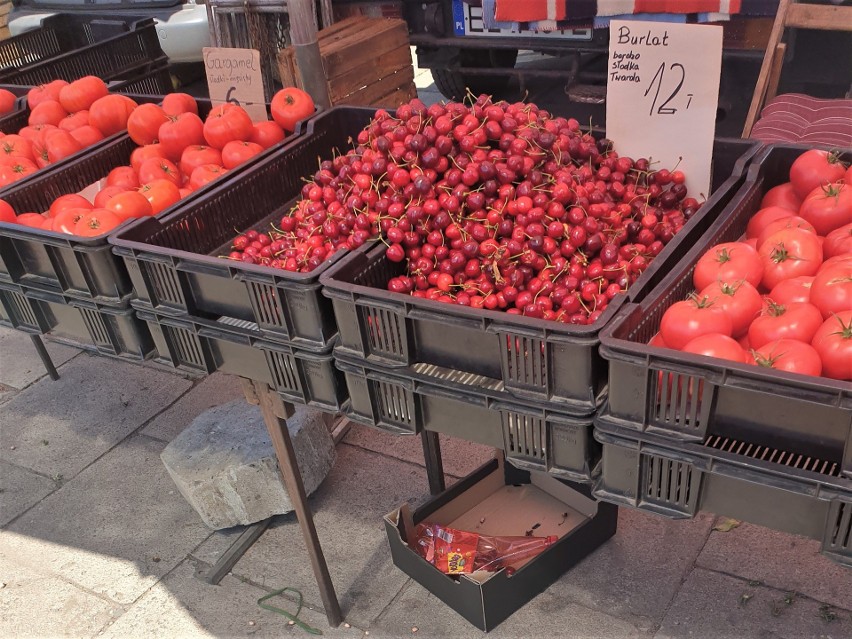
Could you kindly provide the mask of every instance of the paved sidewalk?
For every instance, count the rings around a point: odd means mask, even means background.
[[[288,586],[301,590],[309,607],[302,617],[331,637],[407,637],[471,637],[483,635],[392,566],[381,516],[406,501],[414,505],[428,497],[418,440],[353,427],[339,447],[337,465],[310,501],[320,536],[349,627],[328,630],[296,520],[291,516],[281,516],[218,586],[208,586],[193,575],[214,561],[240,530],[211,533],[178,493],[158,458],[163,447],[203,409],[241,396],[236,380],[219,374],[198,381],[146,366],[108,360],[52,343],[48,346],[62,377],[56,383],[46,377],[27,336],[0,328],[0,636],[215,637],[304,635],[280,616],[258,609],[256,600],[271,590]],[[615,537],[489,635],[495,637],[852,637],[852,573],[821,557],[817,542],[742,524],[724,533],[710,515],[678,523],[623,509]],[[489,456],[489,450],[457,440],[444,440],[446,471],[456,478],[467,473]]]

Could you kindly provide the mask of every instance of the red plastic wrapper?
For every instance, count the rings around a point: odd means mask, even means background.
[[[416,526],[414,540],[410,543],[417,553],[444,573],[451,575],[483,571],[496,572],[503,568],[514,571],[514,565],[525,559],[538,555],[559,539],[555,536],[542,537],[524,536],[492,536],[454,529],[434,523],[424,522]]]

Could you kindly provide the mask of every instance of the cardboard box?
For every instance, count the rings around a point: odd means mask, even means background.
[[[489,631],[554,582],[566,571],[596,549],[615,533],[617,524],[617,506],[593,500],[587,486],[559,480],[544,473],[523,471],[503,462],[499,456],[411,513],[406,505],[386,516],[385,524],[394,564],[480,630]],[[407,539],[413,535],[414,526],[424,520],[482,534],[523,536],[531,529],[536,536],[556,535],[560,539],[541,554],[522,563],[510,577],[505,569],[495,573],[471,573],[456,578],[442,573],[408,546]]]

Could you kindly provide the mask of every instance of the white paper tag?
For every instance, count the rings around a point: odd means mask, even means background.
[[[259,51],[252,49],[204,47],[203,54],[210,98],[214,106],[226,102],[236,104],[244,108],[255,122],[268,120],[265,102],[265,97]]]

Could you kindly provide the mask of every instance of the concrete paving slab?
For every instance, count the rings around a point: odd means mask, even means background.
[[[20,561],[43,572],[50,571],[121,604],[133,603],[160,578],[177,565],[211,533],[175,488],[159,458],[164,443],[142,437],[134,437],[123,443],[17,520],[0,537],[0,551],[20,557]]]
[[[210,408],[224,404],[230,401],[244,397],[237,377],[220,373],[216,373],[206,377],[189,392],[178,400],[175,404],[152,420],[141,432],[146,435],[166,442],[170,442],[199,415]]]
[[[56,483],[51,480],[26,469],[4,462],[0,461],[0,527],[4,526],[10,521],[51,493],[56,487]]]
[[[713,520],[711,516],[701,515],[694,520],[674,521],[624,508],[620,509],[617,534],[559,580],[550,590],[553,595],[628,620],[643,631],[656,627],[676,593],[683,578],[691,568],[703,545]]]
[[[300,629],[289,625],[286,618],[258,607],[257,600],[269,592],[231,576],[226,576],[219,585],[215,586],[204,583],[193,576],[196,568],[194,561],[187,560],[151,589],[103,634],[104,639],[183,637],[279,637],[283,634],[310,636]],[[352,628],[329,629],[323,611],[303,609],[298,617],[310,625],[322,630],[325,636],[354,638],[362,636],[362,632]],[[276,599],[274,605],[293,613],[297,608],[291,601]]]
[[[43,379],[5,404],[0,419],[3,434],[0,458],[52,477],[70,479],[137,428],[175,400],[190,387],[190,382],[170,374],[107,358],[82,355],[61,368],[59,381]]]
[[[751,580],[757,580],[779,589],[799,592],[820,601],[847,608],[852,610],[852,570],[842,567],[819,553],[820,542],[814,540],[770,530],[759,526],[744,523],[728,532],[712,532],[697,561],[697,565],[709,569],[727,573]]]
[[[426,497],[428,489],[424,469],[350,446],[339,446],[336,465],[310,501],[318,533],[345,619],[355,626],[364,627],[382,611],[407,580],[392,564],[382,521],[383,516],[406,501],[413,502]],[[306,552],[301,531],[294,515],[287,515],[269,528],[235,566],[231,572],[269,589],[294,587],[300,590],[309,604],[319,605],[321,601]],[[224,539],[215,536],[208,542],[221,551]],[[207,542],[193,554],[205,557]]]
[[[700,569],[696,569],[691,573],[681,589],[656,636],[658,638],[681,638],[712,637],[717,639],[763,637],[799,639],[821,639],[852,636],[852,618],[848,612],[833,610],[816,601],[797,597],[788,598],[784,591],[754,585],[729,576]]]
[[[354,423],[343,441],[346,443],[422,466],[424,466],[423,450],[420,436],[399,436]],[[442,435],[440,435],[444,473],[459,478],[469,474],[492,457],[494,448]]]
[[[488,639],[562,639],[600,637],[637,637],[643,634],[629,623],[601,612],[592,610],[557,598],[548,589],[528,603],[487,635]],[[413,637],[451,637],[455,639],[481,639],[486,636],[483,632],[476,628],[417,583],[410,580],[402,593],[369,629],[370,637],[388,638]]]
[[[23,389],[47,374],[28,334],[0,326],[0,383],[15,389]],[[43,340],[54,364],[57,368],[81,352],[79,349],[53,342],[48,340]]]
[[[4,552],[0,550],[0,583],[4,584],[0,596],[0,636],[7,638],[16,637],[53,637],[62,636],[91,637],[124,612],[120,607],[78,588],[59,577],[42,574],[16,562]]]

